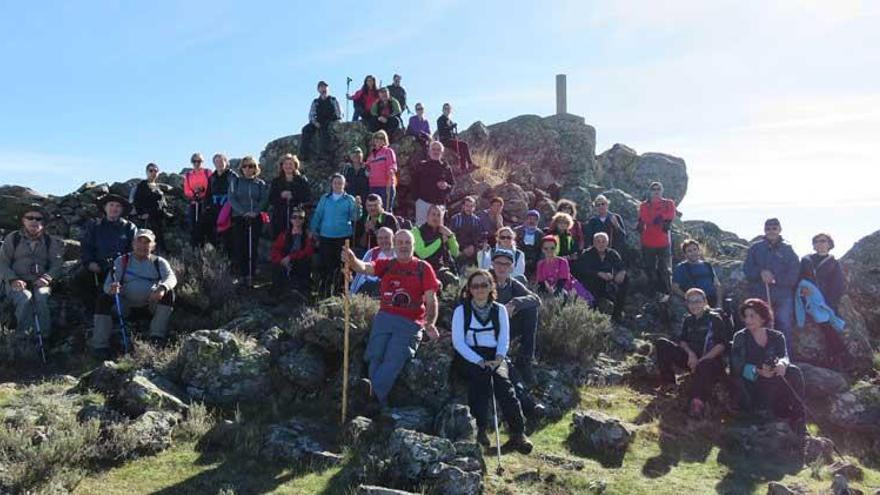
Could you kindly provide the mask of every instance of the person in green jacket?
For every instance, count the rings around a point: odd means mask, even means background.
[[[428,210],[426,222],[413,230],[415,255],[432,265],[438,277],[443,285],[458,284],[457,268],[454,259],[459,256],[459,245],[454,233],[443,224],[445,209],[438,205],[431,205]]]

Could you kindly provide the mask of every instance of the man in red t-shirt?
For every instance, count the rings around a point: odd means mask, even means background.
[[[407,230],[400,230],[394,236],[396,259],[364,262],[358,259],[350,249],[343,249],[343,259],[353,271],[380,277],[380,308],[373,320],[371,331],[364,357],[369,366],[369,380],[363,379],[359,385],[364,399],[376,397],[381,407],[386,407],[389,395],[396,379],[408,360],[414,356],[422,339],[422,328],[433,341],[440,336],[435,326],[438,306],[437,294],[440,284],[431,265],[413,256],[413,235]]]
[[[655,181],[650,184],[650,198],[640,204],[637,228],[641,235],[641,246],[646,272],[651,283],[658,294],[661,302],[667,302],[671,291],[671,258],[669,230],[676,213],[676,208],[673,200],[662,197],[663,187],[661,183]]]

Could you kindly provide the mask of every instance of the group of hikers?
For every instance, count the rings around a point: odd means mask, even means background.
[[[840,335],[845,325],[836,312],[845,287],[839,262],[828,252],[835,246],[828,233],[813,237],[814,253],[799,259],[782,236],[778,219],[766,220],[764,237],[750,246],[744,268],[751,295],[737,310],[745,328],[734,333],[732,314],[721,310],[723,295],[719,279],[697,240],[687,239],[680,248],[685,259],[672,269],[671,225],[676,216],[676,202],[663,196],[663,184],[653,181],[633,227],[611,210],[609,198],[598,194],[589,206],[562,199],[544,227],[538,210],[529,210],[520,226],[506,223],[503,198],[493,197],[485,210],[477,211],[477,197],[466,196],[449,220],[450,194],[457,178],[443,156],[445,146],[455,146],[462,170],[472,169],[465,143],[458,141],[446,104],[438,139],[432,138],[419,103],[409,127],[423,133],[428,153],[413,172],[414,219],[395,214],[397,161],[388,136],[400,128],[392,122],[407,105],[399,76],[374,97],[375,79],[369,75],[352,99],[356,102],[355,118],[365,118],[374,129],[368,158],[359,146],[351,150],[348,164],[329,178],[329,191],[314,199],[297,154],[282,156],[277,175],[268,186],[260,177],[260,164],[249,155],[233,171],[225,154],[213,155],[214,171],[204,168],[202,154],[193,154],[183,182],[191,244],[197,248],[209,243],[230,253],[239,282],[249,288],[260,265],[259,240],[266,229],[273,239],[269,256],[274,291],[281,301],[297,292],[307,300],[341,293],[345,270],[355,273],[349,292],[379,299],[380,309],[374,318],[364,358],[369,370],[353,400],[366,411],[385,408],[397,376],[415,354],[424,335],[437,340],[438,293],[464,281],[449,330],[468,385],[468,403],[477,423],[479,443],[488,446],[489,402],[496,399],[511,434],[507,448],[529,453],[533,448],[525,432],[526,416],[540,415],[544,407],[530,395],[542,298],[580,299],[621,322],[632,269],[641,266],[660,305],[674,297],[682,297],[689,311],[678,333],[655,343],[661,383],[675,385],[677,369],[691,372],[689,413],[702,416],[716,383],[729,383],[745,409],[771,409],[804,434],[803,375],[791,362],[791,333],[809,317],[824,329],[829,354],[842,364],[847,352]],[[177,280],[168,260],[164,232],[168,216],[157,164],[146,166],[147,178],[133,188],[128,198],[108,193],[97,202],[102,216],[90,222],[81,237],[81,264],[73,280],[73,294],[95,314],[89,347],[98,359],[112,358],[113,319],[140,313],[149,318],[148,340],[159,347],[166,342]],[[62,265],[63,241],[46,232],[47,212],[35,204],[21,214],[21,229],[7,235],[0,251],[0,275],[15,309],[18,339],[39,338],[40,350],[53,333],[48,301]],[[322,81],[303,133],[303,144],[317,133],[323,140],[331,121],[339,119],[339,106]],[[626,240],[631,226],[640,234],[641,261]],[[585,223],[578,220],[578,206],[593,208]]]

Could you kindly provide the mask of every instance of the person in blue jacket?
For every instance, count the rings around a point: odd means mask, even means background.
[[[311,219],[310,228],[317,238],[318,244],[320,292],[323,296],[328,296],[335,292],[341,275],[340,264],[342,250],[345,240],[353,237],[355,223],[361,215],[361,205],[359,199],[345,192],[346,179],[341,173],[336,173],[331,176],[331,191],[321,196]]]
[[[749,297],[762,299],[769,304],[775,315],[773,328],[783,333],[785,337],[788,354],[792,355],[791,340],[791,331],[793,323],[794,295],[799,278],[799,259],[792,247],[781,235],[782,228],[778,218],[767,219],[764,228],[765,236],[750,246],[743,268],[748,284]]]
[[[840,263],[830,252],[834,247],[833,237],[826,233],[819,233],[812,237],[812,244],[815,252],[802,258],[800,264],[800,281],[796,296],[801,310],[798,316],[798,325],[802,327],[809,312],[804,310],[811,305],[821,306],[817,301],[823,302],[827,305],[825,318],[817,320],[813,314],[809,316],[818,323],[823,332],[826,350],[827,367],[838,369],[845,363],[847,356],[847,348],[840,334],[846,324],[840,319],[839,305],[845,291],[845,277]]]

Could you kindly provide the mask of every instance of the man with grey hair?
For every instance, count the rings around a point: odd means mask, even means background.
[[[440,141],[434,141],[429,144],[428,159],[417,164],[414,172],[413,195],[416,199],[415,204],[415,225],[421,225],[427,221],[428,211],[431,205],[436,205],[446,209],[449,195],[455,183],[454,175],[449,165],[444,162],[442,158],[444,146]]]
[[[571,272],[593,295],[597,304],[600,300],[604,299],[613,303],[612,320],[616,322],[621,319],[623,307],[625,303],[628,286],[627,272],[620,254],[615,250],[609,247],[609,236],[604,232],[597,232],[592,239],[593,245],[579,254],[576,260],[571,263]]]
[[[424,331],[432,341],[440,337],[435,326],[438,306],[437,292],[440,284],[431,265],[413,256],[414,237],[410,231],[400,229],[394,237],[396,255],[395,259],[364,262],[358,259],[350,249],[343,248],[342,259],[354,272],[378,276],[380,280],[380,308],[374,318],[364,358],[368,364],[369,379],[362,379],[358,385],[359,390],[353,399],[361,409],[375,406],[374,397],[383,409],[388,406],[388,398],[397,377],[405,365],[416,353]]]

